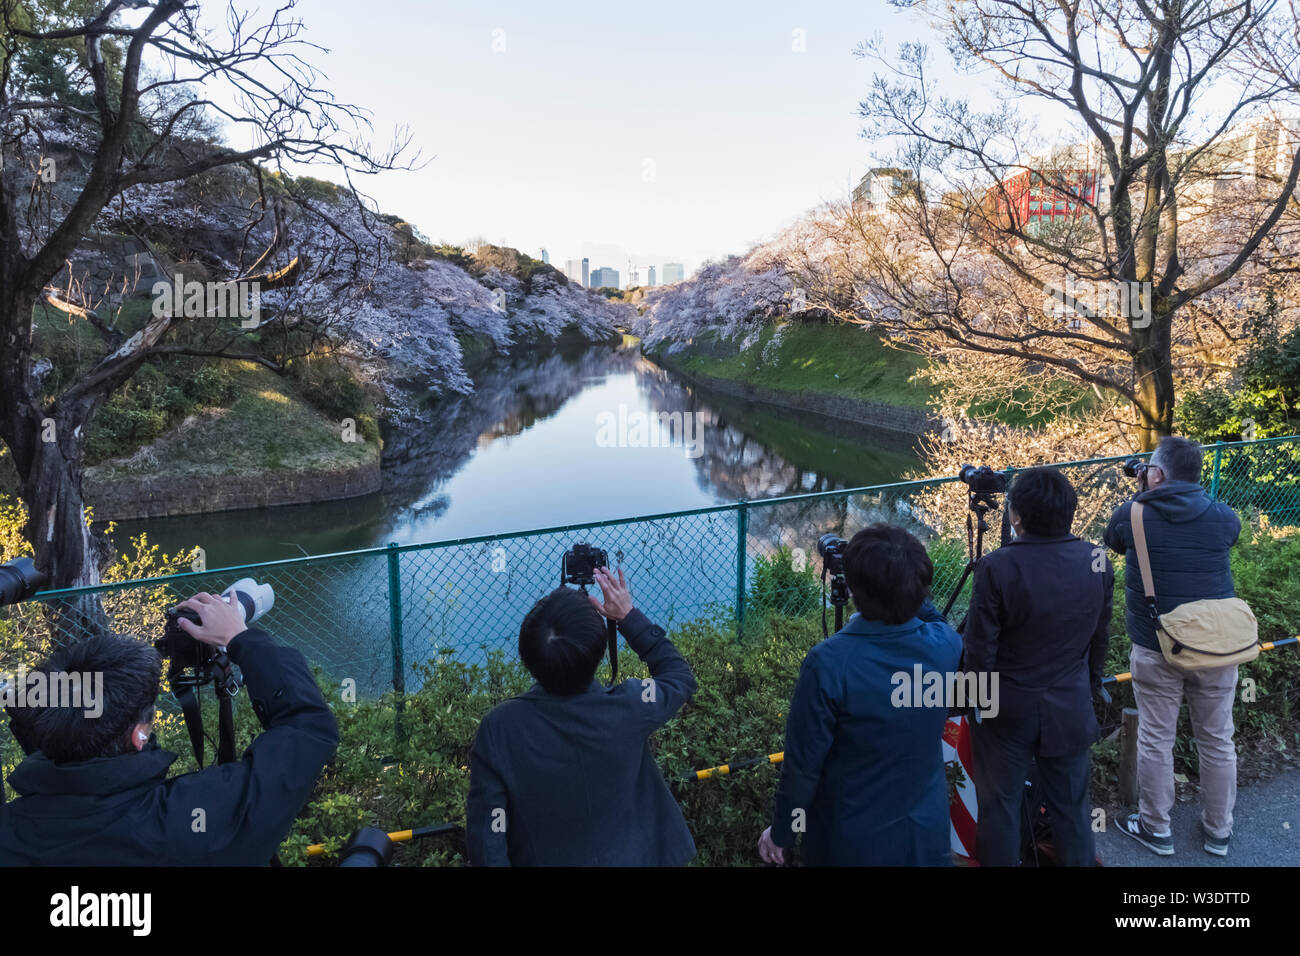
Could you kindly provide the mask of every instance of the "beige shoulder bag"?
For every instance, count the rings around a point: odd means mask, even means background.
[[[1148,608],[1154,622],[1164,659],[1174,668],[1190,671],[1229,666],[1253,660],[1260,652],[1257,621],[1249,605],[1239,598],[1207,599],[1184,603],[1163,615],[1158,614],[1143,521],[1143,504],[1135,501],[1130,509],[1134,543]]]

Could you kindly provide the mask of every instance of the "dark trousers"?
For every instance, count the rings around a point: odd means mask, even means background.
[[[1009,720],[1003,718],[970,724],[974,778],[977,799],[976,854],[980,866],[1017,866],[1021,863],[1022,829],[1026,824],[1024,806],[1027,776],[1035,759],[1051,825],[1060,866],[1091,866],[1095,864],[1095,845],[1090,823],[1090,749],[1064,756],[1044,757],[1037,755],[1039,731],[1036,718]]]

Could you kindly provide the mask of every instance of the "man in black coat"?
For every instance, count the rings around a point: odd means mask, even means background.
[[[1120,828],[1158,856],[1175,853],[1169,817],[1175,800],[1172,753],[1181,702],[1185,695],[1198,748],[1204,851],[1225,857],[1232,832],[1236,785],[1236,759],[1232,711],[1238,674],[1236,665],[1189,672],[1179,671],[1164,660],[1148,608],[1135,549],[1131,520],[1133,501],[1143,502],[1143,522],[1157,605],[1162,615],[1187,602],[1235,597],[1229,552],[1239,537],[1241,522],[1231,506],[1212,500],[1200,483],[1204,455],[1198,443],[1172,435],[1162,439],[1143,477],[1144,490],[1115,510],[1103,537],[1108,547],[1126,555],[1126,626],[1131,643],[1130,668],[1139,717],[1138,753],[1139,812],[1122,819]]]
[[[102,698],[92,706],[26,707],[17,712],[19,739],[37,747],[11,774],[8,782],[20,796],[0,808],[0,865],[128,866],[137,865],[265,865],[271,860],[338,744],[338,727],[299,650],[277,645],[259,628],[246,629],[236,607],[206,593],[183,603],[200,615],[201,625],[182,619],[181,625],[196,640],[225,649],[240,667],[251,702],[264,728],[238,761],[167,779],[168,770],[178,755],[159,748],[151,732],[162,665],[155,649],[139,640],[116,637],[93,637],[59,650],[39,669],[48,675],[84,675],[83,683],[102,673]]]
[[[482,720],[471,751],[471,783],[467,806],[467,838],[470,862],[477,865],[610,866],[682,866],[696,851],[688,827],[651,753],[648,738],[674,715],[697,689],[692,669],[663,632],[635,609],[621,569],[616,579],[603,567],[594,572],[605,603],[563,587],[539,601],[524,619],[519,638],[520,657],[537,682],[527,693],[499,704]],[[614,621],[633,650],[648,664],[650,678],[630,679],[608,689],[592,678],[608,644],[604,617]]]
[[[1016,539],[982,558],[977,566],[964,635],[964,668],[997,676],[998,714],[976,720],[971,729],[977,804],[977,857],[983,866],[1017,866],[1020,862],[1022,806],[1026,776],[1035,761],[1052,825],[1059,864],[1084,867],[1096,862],[1089,807],[1089,756],[1099,730],[1091,698],[1100,689],[1109,638],[1114,573],[1103,549],[1070,534],[1078,497],[1066,478],[1051,468],[1033,468],[1019,473],[1005,501]]]

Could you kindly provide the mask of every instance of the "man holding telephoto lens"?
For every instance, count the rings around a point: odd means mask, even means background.
[[[696,854],[692,836],[649,748],[648,737],[672,718],[697,688],[691,668],[662,630],[634,606],[623,572],[596,566],[590,579],[600,587],[603,603],[575,589],[562,587],[538,601],[520,625],[519,657],[536,681],[530,690],[495,707],[481,722],[471,750],[471,778],[466,817],[469,858],[474,865],[609,866],[678,866]],[[607,647],[606,619],[615,622],[630,646],[647,665],[651,676],[605,687],[593,678]]]
[[[265,729],[237,761],[168,779],[167,772],[177,755],[159,748],[152,732],[161,672],[160,654],[148,644],[128,637],[98,636],[58,649],[39,669],[52,681],[58,674],[102,675],[102,701],[97,714],[72,705],[10,708],[12,730],[29,754],[8,779],[20,797],[0,807],[0,865],[267,865],[338,745],[338,727],[300,651],[275,644],[266,632],[246,626],[234,593],[228,602],[204,592],[180,604],[199,620],[179,620],[179,627],[195,641],[224,650],[240,668],[255,712]]]

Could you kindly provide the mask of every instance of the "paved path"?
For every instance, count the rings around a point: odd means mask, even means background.
[[[1118,809],[1111,808],[1106,831],[1096,835],[1097,848],[1105,866],[1300,866],[1300,770],[1283,773],[1267,781],[1239,788],[1234,813],[1234,833],[1227,857],[1215,857],[1202,849],[1199,800],[1175,804],[1171,825],[1176,851],[1172,856],[1157,856],[1117,829]]]

